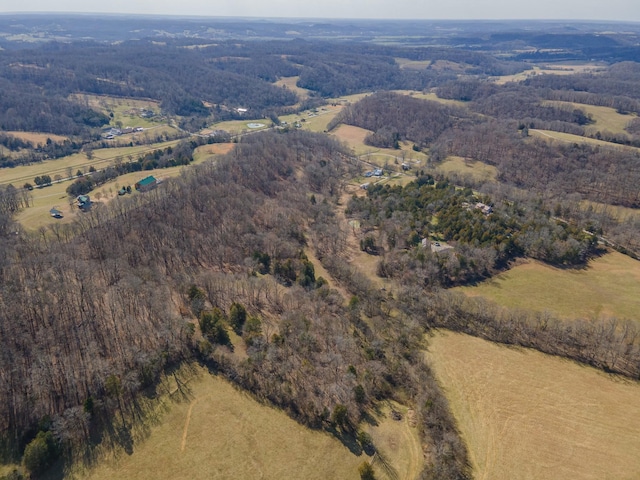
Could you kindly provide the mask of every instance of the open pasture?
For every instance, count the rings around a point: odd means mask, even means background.
[[[541,64],[533,66],[533,68],[516,74],[499,76],[493,77],[493,81],[498,84],[505,84],[509,82],[519,82],[531,77],[538,75],[543,75],[547,74],[556,75],[572,75],[578,73],[595,73],[606,68],[604,65],[596,63],[577,63],[575,64],[567,63],[565,64]]]
[[[583,144],[583,143],[611,148],[617,148],[639,150],[635,147],[618,144],[596,139],[572,134],[553,131],[549,130],[529,129],[529,135],[538,137],[550,141],[557,141],[567,143]]]
[[[640,478],[640,401],[640,383],[607,375],[597,370],[531,350],[509,348],[467,335],[444,332],[432,336],[426,356],[443,388],[468,448],[475,478],[479,480],[507,480],[518,479],[537,480],[562,479],[603,480]]]
[[[398,64],[401,69],[417,70],[421,71],[424,70],[431,65],[432,61],[430,60],[412,60],[405,58],[399,58],[401,57],[395,59],[396,63]]]
[[[341,124],[331,133],[335,138],[344,143],[353,150],[355,155],[359,156],[363,161],[380,166],[387,164],[393,164],[395,169],[399,169],[401,163],[405,162],[411,165],[425,161],[427,157],[424,153],[413,151],[411,142],[401,142],[401,149],[383,148],[374,147],[363,143],[366,137],[372,131],[351,125]]]
[[[71,97],[77,101],[89,107],[99,111],[107,115],[113,114],[110,124],[113,126],[136,127],[148,128],[162,123],[166,120],[161,121],[155,117],[146,118],[140,115],[145,111],[152,111],[156,116],[160,114],[160,102],[149,99],[142,99],[106,96],[86,94],[76,94]]]
[[[430,92],[420,92],[408,90],[397,90],[394,92],[401,94],[408,95],[420,99],[434,101],[443,104],[448,105],[452,105],[456,106],[465,107],[466,103],[462,101],[450,99],[446,99],[438,97],[436,93]]]
[[[577,270],[556,268],[537,261],[528,261],[475,286],[458,287],[457,289],[470,296],[483,296],[503,306],[539,311],[549,311],[566,318],[593,318],[612,316],[640,321],[640,262],[617,252],[612,252],[590,261],[586,268]]]
[[[286,88],[290,90],[296,94],[300,100],[308,99],[310,91],[308,89],[302,88],[297,86],[297,81],[299,80],[299,76],[295,76],[293,77],[285,77],[281,78],[274,83],[274,85]]]
[[[393,401],[382,404],[374,416],[377,425],[368,425],[365,430],[371,437],[378,453],[374,458],[372,463],[376,469],[377,478],[381,479],[395,480],[400,479],[413,480],[418,478],[424,463],[424,456],[420,439],[415,423],[415,413],[405,406]]]
[[[46,133],[34,132],[12,131],[8,131],[4,133],[20,139],[20,140],[31,142],[34,146],[43,145],[50,139],[52,142],[60,143],[69,138],[64,136],[54,134]]]
[[[435,169],[439,172],[448,175],[454,173],[463,176],[469,176],[478,181],[489,182],[495,182],[497,177],[498,171],[496,167],[477,161],[468,160],[457,156],[450,156],[444,161],[436,166]]]
[[[225,154],[231,151],[235,144],[231,143],[217,143],[215,144],[204,145],[196,148],[193,155],[195,163],[199,163],[216,155]]]
[[[635,117],[631,115],[625,115],[618,113],[615,108],[582,104],[576,103],[557,101],[544,101],[543,105],[551,105],[572,110],[579,109],[590,115],[595,123],[585,126],[586,134],[594,134],[599,131],[602,132],[608,132],[618,134],[626,134],[625,128],[630,121]]]
[[[582,207],[586,209],[591,209],[596,212],[601,213],[607,213],[620,222],[640,220],[640,209],[625,207],[617,205],[612,205],[595,202],[587,200],[580,201]]]
[[[226,381],[201,370],[197,377],[193,378],[169,399],[165,400],[166,411],[156,426],[151,427],[148,437],[134,442],[132,455],[106,455],[94,470],[75,478],[93,480],[124,478],[140,480],[183,479],[230,479],[234,478],[261,479],[358,479],[358,467],[367,457],[354,455],[336,439],[323,432],[310,430],[292,420],[281,411],[259,403],[247,394],[238,390]]]

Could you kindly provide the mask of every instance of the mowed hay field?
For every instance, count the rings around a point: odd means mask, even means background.
[[[596,318],[602,316],[613,316],[640,321],[640,262],[617,252],[611,252],[591,261],[585,269],[577,270],[555,268],[537,261],[528,261],[475,286],[456,288],[470,296],[482,296],[505,306],[540,311],[549,311],[568,318]]]
[[[298,424],[280,411],[259,403],[246,394],[239,391],[226,381],[202,371],[199,376],[188,383],[188,398],[180,403],[172,403],[158,426],[152,428],[147,439],[134,443],[132,455],[122,455],[102,461],[91,473],[75,477],[93,480],[130,479],[141,480],[281,479],[338,479],[359,479],[358,467],[368,456],[355,456],[336,439],[323,432],[310,430]]]
[[[495,182],[497,177],[498,172],[497,168],[479,161],[465,160],[463,157],[451,156],[444,161],[436,166],[436,170],[441,173],[448,175],[454,173],[460,175],[469,176],[475,180],[487,182]]]
[[[537,136],[549,141],[556,141],[574,144],[588,144],[613,148],[630,149],[637,151],[640,150],[635,147],[618,144],[592,138],[566,133],[547,130],[529,129],[529,136]]]
[[[54,142],[60,143],[69,138],[68,137],[54,134],[34,132],[10,131],[6,131],[7,134],[20,139],[26,141],[30,142],[35,145],[44,145],[49,139]]]
[[[525,349],[513,349],[473,337],[446,332],[437,334],[430,341],[427,357],[447,397],[469,451],[475,480],[547,480],[552,479],[605,480],[640,479],[640,384],[604,374],[594,369]]]
[[[562,108],[573,109],[579,109],[592,116],[594,124],[586,125],[585,129],[588,134],[594,134],[598,131],[603,132],[607,131],[613,133],[626,133],[625,128],[628,124],[636,116],[619,114],[615,108],[559,101],[545,101],[543,105],[551,105],[558,106]]]

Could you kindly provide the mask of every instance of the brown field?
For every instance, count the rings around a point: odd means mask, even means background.
[[[576,270],[555,268],[537,261],[528,261],[475,286],[456,288],[469,296],[483,296],[503,306],[539,311],[549,311],[566,318],[595,318],[607,316],[640,320],[640,262],[617,252],[612,252],[589,262],[585,269]]]
[[[47,140],[50,139],[54,142],[60,143],[69,138],[64,136],[54,134],[33,132],[9,131],[4,133],[6,133],[12,136],[20,139],[24,141],[28,141],[35,145],[42,145],[46,144]]]
[[[107,453],[94,470],[84,474],[80,472],[73,478],[90,480],[115,479],[157,480],[164,479],[259,479],[359,479],[357,467],[369,456],[355,456],[337,440],[324,432],[310,430],[296,423],[279,410],[260,404],[247,394],[236,389],[226,381],[202,371],[188,383],[184,400],[165,400],[167,412],[162,416],[158,425],[152,427],[147,438],[134,440],[132,455]]]
[[[396,58],[395,61],[399,65],[401,69],[420,70],[424,70],[431,65],[432,62],[429,60],[417,61],[404,58]]]
[[[597,370],[531,350],[510,348],[465,335],[445,332],[435,335],[431,340],[426,356],[444,390],[469,451],[476,480],[550,479],[611,480],[640,478],[640,383],[606,375]]]
[[[196,148],[193,156],[195,162],[203,161],[212,157],[216,155],[225,154],[232,150],[235,144],[231,143],[218,143],[216,144],[204,145]]]
[[[580,202],[582,207],[586,209],[590,208],[597,212],[606,212],[614,218],[620,221],[635,220],[640,219],[640,210],[621,206],[600,203],[584,200]]]
[[[403,161],[417,167],[424,162],[428,157],[422,152],[416,152],[412,150],[413,143],[407,142],[403,142],[400,149],[390,149],[373,147],[365,144],[364,139],[371,131],[359,127],[342,124],[332,132],[332,135],[352,149],[355,155],[358,155],[363,161],[380,166],[387,164],[393,169],[400,169],[400,165]]]
[[[578,73],[585,73],[602,71],[604,67],[603,65],[595,63],[575,64],[571,64],[562,64],[546,65],[542,64],[534,66],[532,69],[517,74],[500,76],[493,77],[495,83],[501,84],[505,84],[509,82],[518,82],[537,75],[551,74],[556,75],[570,75]]]
[[[309,90],[297,86],[297,82],[300,76],[295,76],[293,77],[286,77],[282,78],[275,82],[275,85],[278,86],[284,87],[292,91],[297,95],[299,99],[303,100],[309,97]]]
[[[462,157],[450,156],[443,162],[436,166],[436,170],[446,175],[453,173],[460,175],[470,176],[475,180],[487,182],[495,182],[497,177],[498,171],[496,167],[477,161],[466,160]]]
[[[419,99],[435,101],[439,103],[450,105],[454,105],[464,107],[466,106],[466,103],[462,101],[449,99],[445,99],[438,97],[435,93],[431,92],[423,93],[425,92],[420,92],[404,90],[397,90],[396,92],[414,97]]]
[[[413,480],[417,479],[424,463],[424,457],[420,439],[415,425],[414,414],[406,407],[396,402],[390,401],[382,406],[374,415],[377,425],[368,425],[363,429],[371,435],[378,454],[374,457],[373,464],[377,471],[377,479],[396,480],[400,479]],[[402,418],[398,421],[391,418],[392,409],[400,413]]]
[[[546,101],[542,104],[550,105],[554,105],[571,109],[579,109],[591,115],[595,123],[590,125],[585,126],[586,134],[594,134],[599,131],[604,132],[619,133],[626,134],[625,127],[636,116],[628,115],[624,115],[617,112],[615,108],[557,101]]]
[[[547,130],[529,129],[529,135],[536,136],[551,141],[558,141],[568,143],[585,144],[604,146],[612,148],[632,149],[638,151],[638,148],[624,145],[617,144],[601,140],[565,133],[558,132]]]
[[[364,145],[364,141],[367,135],[373,132],[359,127],[349,125],[341,124],[333,131],[333,135],[339,140],[348,144],[351,148],[355,149],[365,147],[372,151],[377,150],[376,148]]]

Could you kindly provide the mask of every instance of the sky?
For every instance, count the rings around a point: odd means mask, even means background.
[[[412,19],[556,19],[640,21],[640,0],[431,0],[218,0],[4,0],[0,0],[0,13],[17,12],[61,12],[187,15],[222,17],[232,16],[249,17],[339,18]]]

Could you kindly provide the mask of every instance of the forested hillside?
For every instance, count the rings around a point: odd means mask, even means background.
[[[354,437],[359,421],[375,400],[407,395],[419,407],[429,398],[430,410],[420,410],[424,440],[435,447],[426,478],[465,478],[467,466],[464,448],[457,438],[446,405],[420,356],[422,330],[410,318],[391,316],[383,309],[379,295],[366,278],[343,268],[342,277],[355,295],[349,303],[317,276],[303,249],[311,242],[328,262],[336,262],[344,253],[344,231],[331,206],[350,163],[342,147],[322,135],[294,132],[251,136],[217,165],[205,164],[143,197],[114,201],[85,215],[80,222],[54,229],[53,234],[40,237],[7,235],[0,312],[0,384],[3,457],[18,456],[40,430],[40,438],[49,435],[67,456],[90,447],[95,431],[103,431],[116,413],[123,418],[136,415],[136,396],[153,386],[163,368],[194,356],[224,374],[239,385],[281,407],[307,425],[335,429],[337,436]],[[231,354],[239,341],[248,353],[244,361]],[[232,328],[239,336],[232,342],[228,333]],[[126,439],[126,430],[113,441]],[[372,320],[363,323],[361,314]]]

